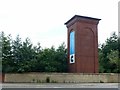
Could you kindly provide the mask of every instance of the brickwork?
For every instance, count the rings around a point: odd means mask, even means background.
[[[68,34],[67,32],[68,36],[68,66],[69,66],[68,68],[69,72],[76,73],[98,73],[98,33],[97,26],[100,19],[99,19],[88,17],[75,15],[74,17],[69,20],[69,21],[65,23],[68,29]],[[75,63],[69,63],[70,57],[70,33],[71,31],[75,31]]]

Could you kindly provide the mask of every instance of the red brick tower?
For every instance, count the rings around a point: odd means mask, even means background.
[[[75,16],[70,19],[70,20],[65,23],[66,27],[67,25],[68,31],[68,68],[69,72],[74,73],[98,73],[98,31],[97,26],[100,20],[100,19],[90,17],[75,15]]]

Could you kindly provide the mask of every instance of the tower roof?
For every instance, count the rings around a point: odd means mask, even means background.
[[[98,21],[102,19],[100,19],[91,17],[78,15],[73,16],[70,20],[68,20],[65,24],[65,25],[72,21],[74,19],[78,19],[76,18],[82,19],[80,18],[88,19],[97,20]]]

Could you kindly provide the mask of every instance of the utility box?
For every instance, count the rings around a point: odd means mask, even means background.
[[[98,27],[97,29],[98,24],[101,19],[100,19],[89,17],[77,15],[76,15],[70,19],[70,20],[65,23],[65,25],[66,25],[68,29],[67,33],[68,39],[68,71],[71,73],[98,73]]]

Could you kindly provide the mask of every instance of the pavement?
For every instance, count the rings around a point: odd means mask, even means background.
[[[118,84],[119,86],[120,84],[116,83],[2,83],[4,84],[0,84],[2,88],[118,88]]]

